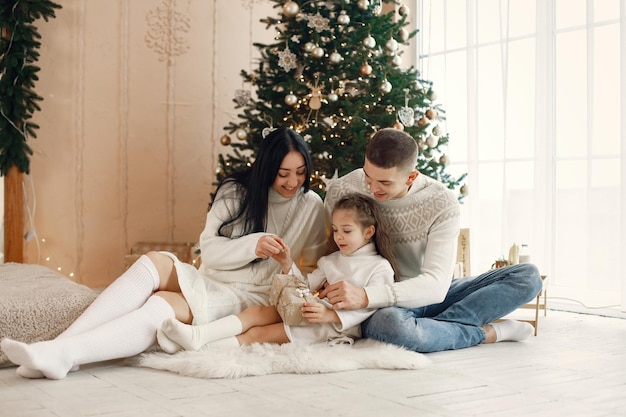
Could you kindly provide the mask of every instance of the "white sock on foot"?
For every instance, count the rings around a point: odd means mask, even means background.
[[[152,293],[158,289],[160,282],[158,272],[152,261],[147,256],[143,255],[100,294],[94,301],[65,331],[58,335],[55,339],[76,335],[90,330],[141,307]],[[34,379],[45,377],[41,372],[21,364],[16,370],[17,374],[25,378]],[[79,365],[71,367],[70,372],[79,371]]]
[[[166,319],[174,316],[174,311],[167,301],[157,296],[153,296],[139,309],[102,325],[94,329],[81,334],[48,341],[35,343],[30,345],[8,339],[3,339],[0,346],[11,362],[42,372],[45,377],[52,379],[63,379],[73,366],[88,363],[128,357],[141,353],[156,342],[156,331]]]
[[[173,341],[165,334],[160,327],[157,331],[157,342],[160,348],[166,353],[173,354],[179,351],[184,350],[182,346],[177,343]]]
[[[534,333],[534,328],[530,323],[513,320],[505,320],[503,321],[489,324],[494,328],[496,335],[496,342],[509,341],[522,341]]]
[[[242,324],[239,318],[234,315],[230,315],[207,324],[201,325],[188,325],[174,319],[166,320],[161,328],[162,331],[169,340],[176,343],[181,346],[186,350],[191,350],[196,351],[208,343],[231,336],[236,336],[242,332]]]

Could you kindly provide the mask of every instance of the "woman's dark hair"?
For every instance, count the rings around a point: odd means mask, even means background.
[[[288,128],[276,128],[261,141],[255,160],[250,168],[244,171],[235,172],[225,177],[218,190],[226,183],[236,183],[239,192],[243,192],[241,204],[238,211],[233,217],[222,224],[219,229],[219,235],[227,236],[223,229],[241,219],[245,220],[242,235],[265,231],[268,212],[268,192],[276,178],[281,164],[286,155],[293,150],[297,151],[303,156],[306,167],[305,178],[302,188],[305,193],[310,190],[311,160],[308,146],[302,136]]]
[[[388,260],[393,269],[396,280],[399,276],[399,270],[397,264],[397,259],[393,250],[392,243],[385,225],[381,220],[381,215],[377,203],[371,198],[363,194],[352,193],[344,196],[334,205],[333,212],[339,209],[350,210],[354,210],[355,214],[355,222],[363,228],[374,226],[375,231],[372,239],[379,254]]]

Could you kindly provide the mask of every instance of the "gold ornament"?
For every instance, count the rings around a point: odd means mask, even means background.
[[[420,127],[425,125],[428,124],[428,119],[425,117],[423,117],[418,120],[418,126],[420,126]]]
[[[400,16],[408,16],[410,12],[409,8],[405,5],[403,4],[398,8],[398,12]]]
[[[460,190],[460,194],[463,196],[467,196],[469,192],[467,184],[465,184],[461,186]]]
[[[323,48],[319,47],[315,47],[311,52],[311,56],[317,59],[320,59],[325,56],[324,55],[325,53]]]
[[[427,118],[432,120],[436,118],[437,117],[437,113],[436,110],[432,109],[428,109],[425,113],[425,115]]]
[[[392,127],[397,130],[404,131],[404,125],[398,121],[396,121],[393,125]]]
[[[404,28],[401,28],[398,32],[398,38],[402,41],[404,42],[408,40],[409,36],[409,32]]]
[[[371,75],[373,70],[371,66],[367,63],[365,64],[363,64],[360,68],[360,74],[364,76],[368,76]]]
[[[287,17],[291,18],[295,17],[298,13],[300,9],[298,4],[294,1],[289,1],[283,5],[283,14]]]
[[[220,143],[225,146],[227,146],[231,144],[231,140],[229,136],[225,134],[220,139]]]
[[[362,10],[366,10],[368,9],[370,5],[369,0],[359,0],[357,3],[358,8]]]

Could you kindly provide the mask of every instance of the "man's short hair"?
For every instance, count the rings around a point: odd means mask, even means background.
[[[366,157],[368,161],[376,166],[384,169],[388,169],[396,167],[399,171],[404,171],[408,173],[416,169],[418,150],[416,141],[408,134],[402,131],[392,128],[384,128],[376,132],[371,138],[366,149]]]

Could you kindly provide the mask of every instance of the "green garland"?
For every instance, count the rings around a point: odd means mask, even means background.
[[[47,21],[55,16],[54,10],[62,7],[48,0],[25,0],[13,1],[1,0],[0,5],[0,27],[1,31],[0,42],[0,175],[6,175],[14,164],[22,173],[29,173],[32,150],[28,144],[28,137],[36,138],[35,130],[40,127],[31,121],[33,112],[41,110],[37,102],[43,100],[33,89],[38,78],[37,72],[41,69],[33,64],[38,60],[41,35],[33,24],[34,21],[43,17]]]

